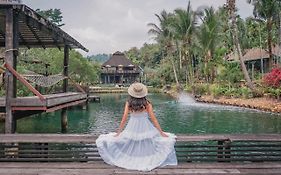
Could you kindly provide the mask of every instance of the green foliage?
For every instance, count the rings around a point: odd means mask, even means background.
[[[209,89],[210,91],[210,95],[215,96],[213,97],[217,97],[220,96],[224,94],[226,90],[225,88],[220,86],[221,85],[216,84],[212,84],[212,86],[211,84]]]
[[[281,88],[280,87],[278,88],[266,87],[265,89],[265,93],[270,94],[270,96],[274,97],[275,98],[280,99],[281,92]]]
[[[60,27],[64,25],[66,24],[64,24],[62,19],[63,19],[62,13],[60,9],[52,9],[44,10],[36,9],[37,14],[38,13],[53,23]]]
[[[224,66],[220,71],[217,77],[218,80],[221,81],[230,83],[234,84],[240,82],[243,78],[243,74],[241,70],[240,66],[238,62],[226,62],[224,65]]]
[[[24,73],[27,71],[32,71],[36,73],[45,75],[46,73],[49,75],[59,74],[63,72],[63,59],[64,55],[63,51],[56,49],[30,49],[28,50],[22,50],[22,53],[19,58],[21,64],[18,65],[18,70],[20,73]],[[92,63],[85,58],[78,52],[74,50],[70,50],[69,71],[69,75],[72,79],[81,84],[94,84],[99,82],[100,65],[96,63]],[[46,68],[46,64],[50,65]],[[36,61],[37,64],[32,63]]]
[[[187,92],[192,93],[193,92],[193,88],[190,84],[186,84],[184,87],[184,90]]]
[[[109,55],[105,54],[98,54],[96,55],[89,56],[86,58],[90,61],[102,64],[108,60],[109,59]]]
[[[205,95],[209,93],[209,84],[205,83],[196,83],[198,84],[194,84],[193,87],[193,91],[194,91],[193,93],[197,95]]]
[[[147,85],[149,86],[156,87],[161,87],[163,86],[163,82],[161,78],[159,77],[157,73],[157,69],[145,68],[146,76],[146,80],[145,80]]]

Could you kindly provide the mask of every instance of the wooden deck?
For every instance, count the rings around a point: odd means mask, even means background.
[[[215,163],[181,163],[177,166],[167,166],[162,168],[158,168],[149,172],[145,172],[133,171],[124,169],[98,162],[91,162],[89,163],[0,163],[0,175],[66,175],[128,175],[145,174],[170,175],[174,174],[181,175],[218,175],[222,174],[241,175],[281,175],[281,163]]]
[[[51,94],[47,95],[43,95],[44,99],[44,100],[38,99],[40,98],[36,96],[26,97],[19,97],[12,99],[12,110],[15,111],[41,111],[50,112],[63,108],[75,105],[81,103],[85,102],[87,99],[87,94],[83,93],[73,92],[66,92],[68,93]],[[0,98],[0,107],[1,111],[5,111],[5,98]]]
[[[206,174],[213,175],[218,174],[247,175],[272,175],[281,174],[281,134],[263,134],[255,135],[251,134],[235,135],[219,135],[215,134],[207,135],[178,135],[177,142],[175,146],[179,163],[177,166],[168,166],[156,169],[149,172],[144,172],[132,171],[105,164],[99,156],[95,143],[97,136],[95,135],[54,134],[2,134],[0,137],[0,175],[9,174],[17,175],[22,174],[27,175],[72,174],[76,175],[99,174],[109,175],[110,174],[130,175],[137,174],[160,174],[164,175],[173,174],[189,175],[194,174]]]

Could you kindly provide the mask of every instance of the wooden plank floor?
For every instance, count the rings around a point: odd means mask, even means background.
[[[220,174],[243,175],[276,175],[281,174],[281,163],[181,163],[177,166],[167,166],[162,168],[158,168],[152,171],[146,172],[133,171],[124,169],[98,162],[93,162],[91,163],[0,163],[0,175],[36,175],[64,175],[68,174],[75,175],[109,175],[113,174],[120,175],[150,174],[158,174],[167,175],[173,174],[184,175],[195,175],[201,174],[215,175]]]
[[[87,98],[87,94],[83,93],[75,92],[66,92],[68,93],[63,93],[53,94],[43,95],[45,99],[46,100],[41,101],[37,96],[21,97],[18,97],[12,100],[12,106],[18,107],[43,106],[49,107],[62,104]],[[5,107],[5,99],[4,97],[0,97],[0,106]]]

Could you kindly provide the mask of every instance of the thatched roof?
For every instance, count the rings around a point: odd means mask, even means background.
[[[126,67],[135,66],[132,61],[127,58],[124,53],[122,53],[118,51],[114,53],[109,60],[102,64],[102,67],[116,67],[121,66]]]
[[[276,46],[272,47],[272,51],[273,55],[277,56],[281,56],[281,49],[278,45],[274,45]]]
[[[269,58],[269,55],[268,51],[265,50],[260,48],[254,48],[250,49],[246,49],[244,54],[243,57],[244,61],[258,60],[264,58]],[[238,61],[239,59],[237,52],[232,52],[230,53],[224,57],[225,60],[230,61]],[[276,51],[277,53],[277,50]],[[280,56],[280,53],[279,54]]]
[[[259,48],[251,48],[253,49],[248,49],[244,55],[243,54],[244,61],[248,61],[261,59],[264,58],[269,58],[269,54],[266,50]]]

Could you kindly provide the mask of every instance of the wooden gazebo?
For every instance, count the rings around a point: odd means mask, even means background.
[[[47,112],[62,109],[62,127],[66,129],[67,122],[66,107],[87,101],[87,94],[84,92],[67,92],[68,82],[67,78],[63,80],[63,93],[48,95],[42,95],[25,80],[17,71],[17,59],[19,47],[24,47],[31,48],[38,47],[47,48],[56,47],[60,49],[64,49],[63,68],[63,74],[66,78],[68,75],[69,49],[76,48],[86,51],[89,51],[77,41],[57,26],[53,24],[30,8],[16,0],[0,0],[0,47],[4,47],[4,67],[6,68],[5,75],[5,82],[6,96],[0,99],[0,110],[6,113],[5,122],[5,133],[14,133],[16,129],[16,119],[42,112]],[[24,84],[29,90],[33,92],[35,96],[29,97],[16,97],[17,88],[16,85],[17,80]]]
[[[129,84],[135,82],[139,77],[140,79],[141,70],[139,66],[135,65],[132,61],[127,58],[125,54],[118,51],[113,54],[109,60],[102,64],[101,81],[105,84]]]

